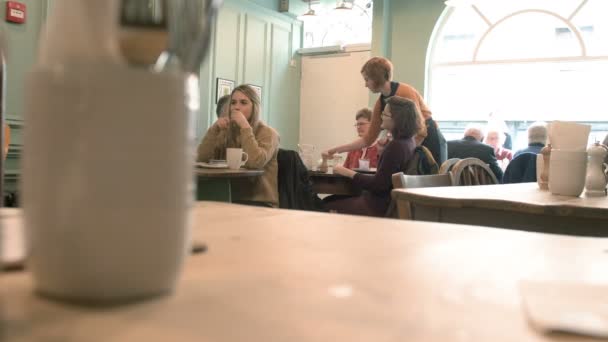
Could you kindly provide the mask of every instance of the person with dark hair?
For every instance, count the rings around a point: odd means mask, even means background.
[[[359,168],[359,160],[369,160],[369,168],[376,168],[378,164],[378,149],[375,143],[371,146],[349,152],[343,166],[350,169],[355,169]],[[372,113],[370,109],[366,108],[361,108],[356,115],[356,123],[355,125],[359,138],[365,135],[369,129]]]
[[[371,216],[384,216],[390,204],[390,195],[392,188],[392,174],[405,170],[412,157],[416,146],[415,137],[422,124],[421,116],[415,103],[408,99],[395,96],[387,99],[387,105],[382,113],[382,128],[391,132],[393,139],[386,146],[381,156],[376,174],[372,175],[358,173],[339,165],[334,167],[334,173],[351,178],[354,185],[363,190],[362,195],[353,197],[332,199],[326,201],[326,209],[342,213]]]
[[[220,98],[216,105],[216,115],[218,119],[223,116],[227,115],[230,103],[229,104],[231,95],[225,95],[221,97]]]
[[[279,135],[274,129],[268,126],[260,120],[260,100],[256,91],[248,85],[241,85],[234,89],[230,96],[229,116],[220,118],[210,127],[198,148],[197,161],[206,163],[212,159],[226,159],[226,148],[242,148],[248,155],[248,159],[244,166],[250,169],[259,169],[264,170],[263,176],[252,178],[236,178],[231,181],[232,196],[235,202],[246,204],[264,205],[276,207],[279,205],[277,180],[278,176],[278,169],[277,156],[279,148]]]
[[[380,93],[380,96],[376,102],[373,111],[370,127],[367,134],[350,143],[332,148],[323,153],[326,158],[330,158],[336,153],[348,152],[370,146],[376,142],[380,133],[382,120],[381,114],[387,103],[388,97],[397,96],[411,100],[414,104],[419,114],[422,125],[416,133],[415,139],[417,144],[427,147],[431,152],[436,162],[440,164],[447,159],[447,143],[437,124],[432,118],[432,114],[421,96],[417,90],[408,84],[392,81],[393,73],[393,65],[388,59],[381,57],[373,57],[364,64],[361,70],[361,74],[365,82],[365,86],[373,93]],[[380,149],[385,141],[384,139],[378,142]]]

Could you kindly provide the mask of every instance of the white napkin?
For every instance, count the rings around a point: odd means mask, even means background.
[[[549,140],[553,149],[576,150],[585,151],[587,147],[591,126],[587,125],[570,122],[554,121],[548,126],[549,136]]]
[[[568,283],[521,281],[520,290],[524,307],[528,318],[535,327],[544,332],[565,332],[602,338],[608,338],[608,285],[597,285]]]

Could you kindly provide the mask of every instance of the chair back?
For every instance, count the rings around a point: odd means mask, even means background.
[[[451,172],[453,185],[459,186],[468,185],[477,185],[500,184],[496,177],[487,164],[476,158],[466,158],[456,163],[453,167]]]
[[[439,167],[430,150],[424,146],[417,146],[414,151],[412,158],[406,164],[401,166],[402,172],[394,174],[392,179],[394,188],[400,188],[399,182],[395,183],[396,175],[408,175],[412,176],[425,175],[434,175],[438,173]],[[394,200],[391,200],[389,207],[384,217],[397,217],[396,205]]]
[[[452,178],[449,173],[432,175],[407,175],[402,172],[392,174],[393,189],[432,187],[451,186],[452,184]],[[389,211],[386,216],[394,217],[396,216],[401,219],[409,219],[414,216],[412,214],[412,209],[409,203],[392,199]]]
[[[503,183],[506,184],[513,183],[536,182],[537,178],[537,174],[536,165],[537,154],[533,153],[522,153],[512,160],[508,165],[505,171],[503,178]]]
[[[405,188],[412,188],[431,187],[452,186],[452,181],[450,174],[424,175],[407,175],[401,172],[392,175],[392,181],[394,189]]]
[[[424,146],[417,146],[414,151],[413,157],[409,160],[405,166],[400,169],[407,175],[424,175],[437,174],[439,169],[438,165],[429,149]]]
[[[452,167],[458,162],[462,159],[458,158],[451,158],[442,163],[438,173],[441,174],[446,174],[451,171]]]

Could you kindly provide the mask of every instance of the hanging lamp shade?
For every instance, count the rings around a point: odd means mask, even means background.
[[[309,21],[314,20],[318,17],[315,12],[314,9],[309,9],[307,12],[297,17],[298,20],[305,22]]]
[[[346,18],[351,16],[353,12],[352,9],[352,3],[349,3],[345,1],[338,1],[336,6],[333,10],[332,13],[334,16]]]
[[[311,1],[313,0],[308,0],[308,11],[305,13],[297,17],[298,20],[305,22],[308,22],[317,19],[318,17],[315,12],[315,10],[311,8]]]

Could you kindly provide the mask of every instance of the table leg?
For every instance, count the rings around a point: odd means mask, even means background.
[[[196,197],[197,201],[207,201],[228,202],[228,203],[232,202],[231,191],[231,183],[230,179],[226,178],[197,178],[197,195]]]

